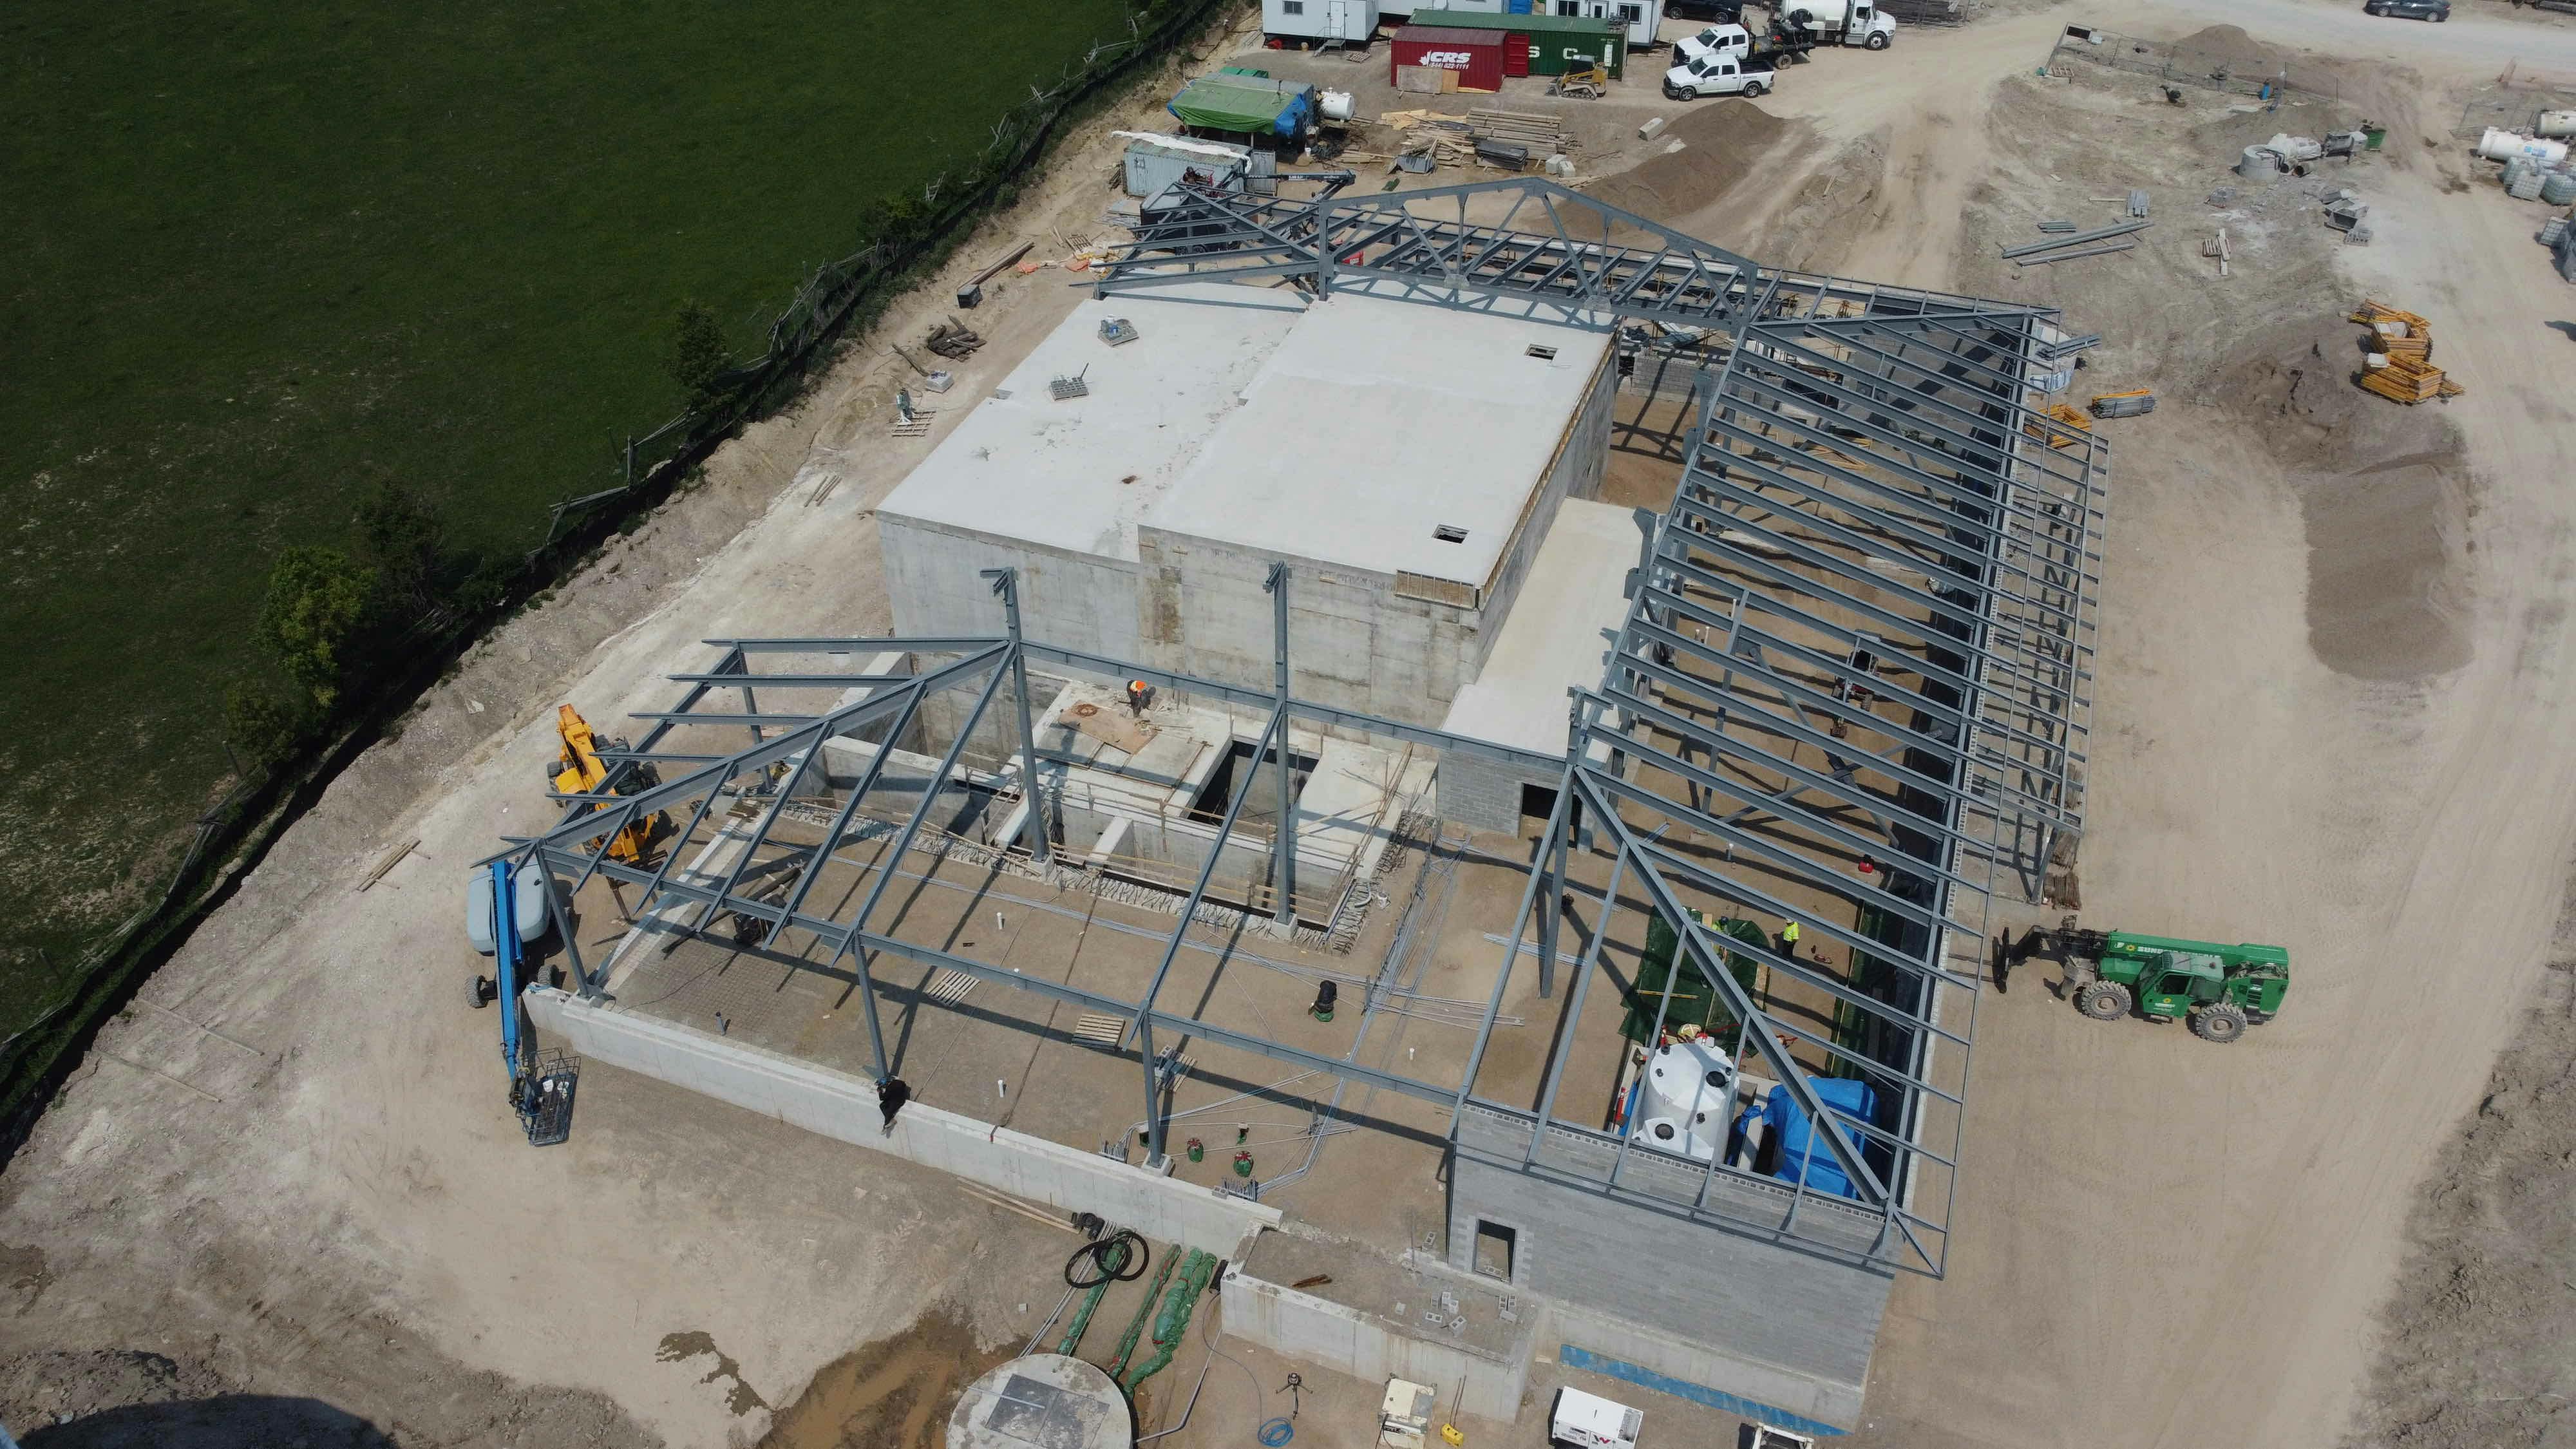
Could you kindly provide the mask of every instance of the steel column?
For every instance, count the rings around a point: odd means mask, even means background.
[[[1025,663],[1021,614],[1016,587],[1016,568],[979,570],[980,576],[992,581],[992,591],[1003,600],[1023,775],[1024,815],[1023,835],[1032,858],[1040,864],[1052,863],[1051,834],[1034,742],[1031,705]]]

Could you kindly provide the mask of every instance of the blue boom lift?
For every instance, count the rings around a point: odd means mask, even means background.
[[[532,1146],[554,1145],[568,1138],[577,1080],[577,1064],[561,1051],[538,1052],[521,1019],[521,940],[515,925],[513,872],[509,861],[497,861],[491,864],[485,889],[491,892],[495,972],[491,982],[501,1010],[501,1056],[509,1078],[509,1100]]]

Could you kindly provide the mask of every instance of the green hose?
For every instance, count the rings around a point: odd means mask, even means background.
[[[1153,1336],[1155,1355],[1121,1379],[1123,1389],[1131,1396],[1147,1379],[1168,1365],[1183,1341],[1196,1304],[1212,1276],[1218,1261],[1213,1255],[1193,1249],[1188,1252],[1167,1293],[1163,1295],[1160,1312],[1156,1315]]]

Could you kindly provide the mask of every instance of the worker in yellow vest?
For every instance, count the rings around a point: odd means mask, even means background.
[[[1800,936],[1800,927],[1798,922],[1793,919],[1787,921],[1777,938],[1779,954],[1794,957]]]

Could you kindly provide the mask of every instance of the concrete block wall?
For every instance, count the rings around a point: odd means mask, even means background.
[[[1436,781],[1436,809],[1440,817],[1480,831],[1517,832],[1522,826],[1522,787],[1531,783],[1552,790],[1559,784],[1561,772],[1532,770],[1459,750],[1443,751]]]
[[[1525,1319],[1525,1332],[1506,1359],[1458,1345],[1432,1342],[1398,1330],[1377,1316],[1253,1277],[1231,1268],[1224,1282],[1225,1333],[1266,1348],[1376,1384],[1391,1376],[1445,1388],[1463,1384],[1463,1411],[1507,1423],[1516,1418],[1526,1383],[1532,1329],[1537,1328],[1539,1315]]]
[[[529,1019],[579,1057],[636,1072],[860,1148],[893,1156],[1070,1212],[1090,1211],[1158,1242],[1176,1241],[1225,1257],[1239,1257],[1250,1234],[1281,1221],[1280,1210],[1222,1194],[1098,1155],[916,1103],[903,1109],[891,1134],[881,1134],[873,1082],[682,1026],[585,1002],[563,991],[534,987],[524,995]]]
[[[1462,1120],[1462,1144],[1452,1163],[1448,1259],[1460,1271],[1472,1271],[1480,1221],[1512,1231],[1512,1284],[1564,1307],[1569,1342],[1684,1383],[1698,1385],[1797,1417],[1845,1427],[1855,1422],[1892,1276],[1606,1195],[1554,1172],[1542,1177],[1519,1170],[1516,1153],[1497,1161],[1471,1149],[1477,1124]],[[1700,1174],[1632,1155],[1622,1178],[1641,1191],[1675,1189],[1687,1204]]]

